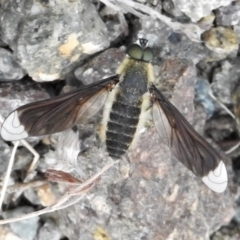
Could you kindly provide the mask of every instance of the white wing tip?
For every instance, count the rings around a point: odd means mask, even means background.
[[[224,192],[227,187],[228,181],[227,173],[225,164],[224,164],[222,160],[214,171],[210,171],[208,175],[202,178],[203,182],[212,190],[218,193],[220,193]]]
[[[25,130],[24,126],[22,125],[21,124],[18,117],[17,111],[14,111],[6,118],[2,125],[1,134],[2,138],[7,141],[14,141],[23,139],[28,137],[28,133]]]

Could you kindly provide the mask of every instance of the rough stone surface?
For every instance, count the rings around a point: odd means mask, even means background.
[[[240,20],[240,3],[239,1],[235,1],[230,4],[230,5],[223,7],[220,8],[216,10],[216,24],[220,26],[224,26],[228,27],[229,26],[233,26],[238,24]]]
[[[9,230],[6,226],[1,226],[0,229],[0,239],[3,240],[24,240],[22,239],[18,236],[12,232],[11,232],[10,228]]]
[[[10,159],[11,153],[11,148],[4,142],[0,140],[0,151],[1,155],[0,160],[0,173],[3,174],[5,173],[7,168],[9,159]]]
[[[171,95],[176,84],[182,76],[192,64],[192,62],[185,59],[184,59],[170,58],[172,59],[168,59],[161,61],[160,65],[155,65],[154,67],[156,79],[156,84],[159,89],[168,97],[171,98]],[[196,79],[192,79],[189,83],[189,86],[194,86],[195,82],[196,84]]]
[[[211,57],[208,57],[207,61],[215,61],[227,58],[228,57],[232,58],[236,57],[238,52],[239,46],[237,34],[230,28],[220,27],[215,27],[217,28],[212,28],[204,33],[202,36],[203,40],[205,44],[209,49],[213,51],[210,56]]]
[[[58,240],[60,239],[62,234],[60,233],[58,228],[54,222],[49,220],[49,221],[46,222],[40,229],[38,233],[38,237],[37,240]]]
[[[49,98],[49,94],[47,94],[45,90],[39,84],[25,80],[24,81],[20,81],[12,83],[8,82],[0,82],[0,100],[1,114],[4,118],[8,116],[10,112],[19,107],[25,104],[39,100],[43,100],[44,99]]]
[[[7,44],[3,42],[2,35],[1,31],[0,33],[0,46],[3,47],[7,47]]]
[[[11,54],[8,50],[1,48],[0,49],[0,81],[18,80],[22,78],[25,74],[25,72],[23,70],[15,60],[15,59],[12,53]]]
[[[81,60],[109,46],[109,41],[106,35],[107,30],[102,21],[96,13],[94,6],[88,1],[61,1],[57,0],[43,1],[29,1],[25,0],[18,3],[14,0],[10,1],[4,1],[1,6],[0,17],[1,15],[1,32],[4,42],[8,44],[13,50],[23,68],[27,70],[28,74],[36,81],[52,81],[56,79],[63,79],[66,74]]]
[[[196,22],[202,18],[210,14],[211,11],[222,6],[227,6],[234,0],[210,0],[212,1],[206,0],[197,1],[193,0],[173,0],[175,6],[188,16],[193,22]]]
[[[182,22],[188,22],[189,20],[189,18],[181,11],[176,7],[175,6],[172,0],[163,0],[162,6],[163,4],[163,10],[169,15],[177,20],[181,21]]]
[[[213,235],[211,238],[211,240],[239,240],[240,238],[240,233],[238,225],[236,222],[237,221],[232,221],[229,226],[229,227],[224,226],[222,227],[215,233]]]
[[[236,129],[234,126],[235,121],[234,120],[231,116],[227,115],[225,111],[224,114],[224,115],[219,116],[217,121],[215,118],[209,120],[205,126],[205,129],[209,137],[210,136],[215,142],[219,142],[222,141],[227,138],[231,136],[231,134],[234,134],[234,132]],[[227,148],[226,150],[228,150]]]
[[[235,32],[236,33],[239,41],[240,37],[240,24],[236,25],[235,24],[233,28]]]
[[[41,205],[40,199],[39,198],[35,190],[36,189],[28,189],[26,190],[25,190],[23,194],[24,194],[24,196],[27,200],[33,204],[37,205]]]
[[[239,66],[240,60],[239,58],[237,58],[231,61],[226,60],[221,63],[221,67],[220,68],[216,68],[213,74],[213,80],[212,89],[214,94],[222,103],[227,104],[232,104],[232,93],[236,87],[239,81],[240,74],[240,70],[238,66]]]
[[[15,223],[11,223],[10,226],[11,230],[15,233],[20,237],[25,240],[32,240],[35,238],[37,231],[39,223],[39,217],[35,217],[30,220],[23,220],[20,222]],[[23,215],[27,213],[33,212],[35,210],[31,207],[25,207],[20,207],[16,209],[4,212],[4,216],[5,218],[9,218],[18,217]]]
[[[233,110],[236,120],[238,129],[239,134],[240,132],[240,93],[239,95],[240,91],[240,86],[239,83],[232,93]]]
[[[86,64],[80,67],[75,70],[75,75],[77,79],[81,80],[84,84],[88,84],[99,81],[102,79],[116,74],[116,72],[117,68],[122,61],[125,55],[125,53],[116,49],[112,48],[105,51]]]
[[[108,40],[113,44],[119,41],[119,39],[121,39],[128,35],[129,31],[127,23],[123,15],[117,14],[118,13],[106,5],[100,12],[100,16],[104,19],[104,22],[108,31]]]
[[[148,19],[141,20],[142,28],[139,35],[149,39],[149,44],[154,50],[155,60],[160,58],[164,59],[173,58],[177,58],[191,60],[195,65],[201,60],[207,57],[209,53],[208,48],[201,43],[191,42],[187,36],[181,33],[175,32],[171,29],[165,24],[159,21],[152,21]]]
[[[215,110],[215,104],[214,100],[210,97],[209,93],[210,89],[211,91],[209,82],[207,79],[201,78],[199,77],[196,84],[195,89],[196,92],[195,97],[195,102],[200,104],[203,105],[207,115],[207,118],[210,118],[213,114]]]

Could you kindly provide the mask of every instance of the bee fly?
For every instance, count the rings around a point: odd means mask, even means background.
[[[72,127],[84,118],[89,118],[95,114],[103,107],[103,117],[101,125],[100,136],[101,140],[105,143],[107,151],[112,158],[119,158],[130,148],[134,146],[142,129],[147,121],[151,116],[157,131],[162,139],[169,147],[174,156],[184,165],[196,175],[202,177],[203,182],[211,189],[216,192],[222,192],[226,189],[228,181],[226,167],[222,160],[224,157],[218,152],[205,140],[200,136],[181,114],[154,85],[154,79],[153,68],[151,62],[153,58],[153,53],[150,47],[147,47],[147,39],[139,39],[137,44],[132,44],[127,50],[127,55],[114,76],[107,78],[96,83],[90,84],[82,87],[77,90],[50,99],[28,104],[18,108],[7,117],[2,126],[1,134],[3,139],[11,141],[18,140],[32,136],[38,136],[56,133]]]

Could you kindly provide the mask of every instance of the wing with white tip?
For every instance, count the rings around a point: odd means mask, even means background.
[[[7,117],[3,123],[1,131],[1,135],[4,140],[11,141],[20,140],[32,136],[39,136],[51,134],[63,131],[74,126],[76,124],[82,119],[89,118],[99,111],[104,104],[109,92],[113,89],[118,82],[118,77],[117,75],[92,84],[84,86],[74,91],[64,94],[52,99],[49,99],[32,103],[20,107],[14,111]]]
[[[216,168],[208,173],[208,175],[203,177],[202,179],[205,184],[211,189],[214,191],[219,193],[224,192],[227,187],[228,181],[227,173],[225,164],[222,162],[224,161],[220,161],[220,162]]]
[[[149,89],[151,95],[151,99],[153,103],[152,112],[154,124],[162,140],[170,147],[171,151],[176,158],[196,175],[202,177],[203,182],[212,190],[219,193],[224,191],[226,189],[228,181],[227,173],[225,165],[222,160],[224,156],[218,152],[202,137],[194,129],[182,115],[153,84]]]

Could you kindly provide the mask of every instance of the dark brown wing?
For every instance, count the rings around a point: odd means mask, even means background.
[[[182,115],[153,84],[149,89],[153,104],[152,113],[155,126],[161,138],[170,148],[174,156],[196,175],[202,177],[204,182],[213,190],[217,192],[221,192],[224,191],[227,185],[227,174],[225,166],[222,160],[222,155],[215,150],[204,138],[200,136]]]
[[[71,127],[78,123],[81,118],[88,118],[94,115],[97,111],[101,109],[106,99],[109,92],[118,82],[118,77],[117,75],[92,84],[84,86],[76,90],[59,96],[55,98],[32,103],[20,107],[14,111],[7,117],[2,126],[1,133],[3,139],[10,141],[23,139],[29,136],[38,136],[50,134],[62,131]]]

